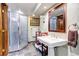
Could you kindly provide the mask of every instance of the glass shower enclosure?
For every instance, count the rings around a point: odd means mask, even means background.
[[[27,25],[28,27],[27,21],[27,17],[19,14],[15,12],[9,12],[9,52],[10,52],[22,49],[23,47],[27,46],[28,42],[28,28]]]

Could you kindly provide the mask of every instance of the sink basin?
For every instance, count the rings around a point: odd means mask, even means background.
[[[55,54],[54,47],[66,45],[68,41],[65,39],[55,37],[47,36],[40,36],[42,37],[37,37],[38,40],[42,43],[48,46],[48,56],[54,56]],[[52,52],[52,53],[51,54],[51,52]]]
[[[67,44],[67,40],[65,39],[52,37],[50,36],[40,36],[42,37],[38,37],[38,39],[39,41],[44,43],[45,44],[49,46],[54,46],[52,47],[61,46]]]

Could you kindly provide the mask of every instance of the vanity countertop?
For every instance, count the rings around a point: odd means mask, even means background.
[[[37,37],[39,41],[49,46],[54,46],[52,47],[61,46],[67,44],[68,41],[65,39],[52,37],[50,36],[39,36],[41,37]]]

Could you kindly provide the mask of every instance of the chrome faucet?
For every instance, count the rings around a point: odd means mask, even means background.
[[[53,36],[56,38],[58,37],[54,34]]]

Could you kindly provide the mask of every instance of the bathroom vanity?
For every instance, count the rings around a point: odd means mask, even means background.
[[[42,37],[37,37],[40,42],[48,46],[48,56],[54,56],[55,54],[54,47],[62,46],[67,44],[68,41],[65,39],[60,38],[56,37],[46,36],[40,36]]]

